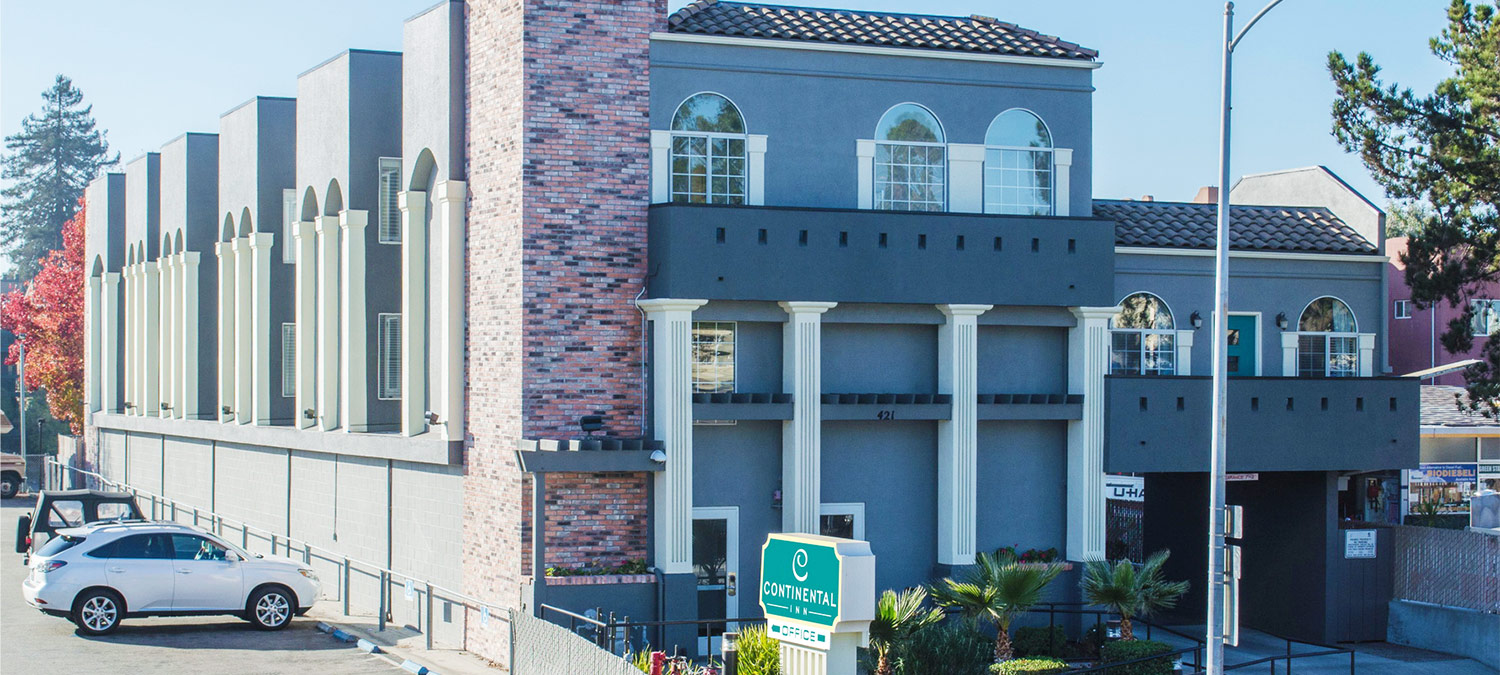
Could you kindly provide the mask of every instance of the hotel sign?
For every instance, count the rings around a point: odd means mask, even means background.
[[[865,633],[875,611],[874,557],[866,541],[816,535],[789,533],[771,533],[762,548],[759,602],[777,639],[827,650],[831,633]]]

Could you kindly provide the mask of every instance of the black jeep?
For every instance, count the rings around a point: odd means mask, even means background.
[[[28,561],[30,552],[44,544],[51,538],[56,530],[101,521],[137,521],[145,519],[133,495],[123,492],[91,490],[68,490],[64,491],[44,491],[39,493],[35,510],[18,518],[16,549],[18,553],[26,554]]]

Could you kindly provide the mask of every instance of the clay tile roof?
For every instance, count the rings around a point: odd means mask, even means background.
[[[1480,411],[1472,411],[1468,410],[1469,398],[1465,388],[1456,386],[1422,385],[1421,390],[1420,425],[1425,426],[1458,427],[1500,427],[1500,421],[1483,415]]]
[[[985,16],[958,17],[857,11],[698,0],[671,15],[667,23],[669,32],[789,40],[795,40],[956,51],[1045,58],[1095,60],[1098,51]]]
[[[1377,253],[1377,247],[1327,209],[1320,207],[1258,206],[1233,205],[1231,209],[1230,245],[1233,250],[1368,254]],[[1148,201],[1094,200],[1094,216],[1116,221],[1116,245],[1124,246],[1210,249],[1214,247],[1217,212],[1216,204]]]

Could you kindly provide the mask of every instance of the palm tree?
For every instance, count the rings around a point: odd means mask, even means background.
[[[900,593],[890,590],[884,591],[878,600],[875,619],[869,626],[869,642],[878,659],[874,675],[892,675],[893,671],[890,661],[890,655],[895,645],[905,640],[918,631],[942,620],[943,614],[941,609],[924,607],[929,595],[924,587],[908,588]]]
[[[933,595],[938,605],[957,608],[973,628],[982,619],[992,623],[996,629],[994,657],[996,663],[1011,659],[1013,655],[1009,630],[1014,619],[1027,611],[1040,600],[1046,587],[1063,569],[1057,565],[1020,564],[1012,562],[1004,563],[989,553],[980,553],[976,565],[961,582],[947,577],[933,588]]]
[[[1090,561],[1086,563],[1081,585],[1084,596],[1090,603],[1109,607],[1121,616],[1121,639],[1134,640],[1131,617],[1147,617],[1157,610],[1175,607],[1177,600],[1190,588],[1187,581],[1170,582],[1163,580],[1161,568],[1171,553],[1164,549],[1153,554],[1138,568],[1131,561],[1123,559],[1112,565],[1106,561]]]

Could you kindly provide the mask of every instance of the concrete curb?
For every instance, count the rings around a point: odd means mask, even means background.
[[[359,639],[356,644],[358,649],[367,653],[374,654],[382,653],[380,647],[365,639]]]
[[[421,665],[407,658],[401,665],[401,668],[417,675],[437,675],[424,666]]]
[[[370,640],[361,638],[327,622],[319,621],[316,625],[316,629],[344,643],[354,643],[356,648],[366,653],[379,656],[402,669],[417,675],[438,675],[440,674],[417,662],[398,654],[391,654]],[[385,657],[388,654],[404,660],[398,664],[394,659]]]

